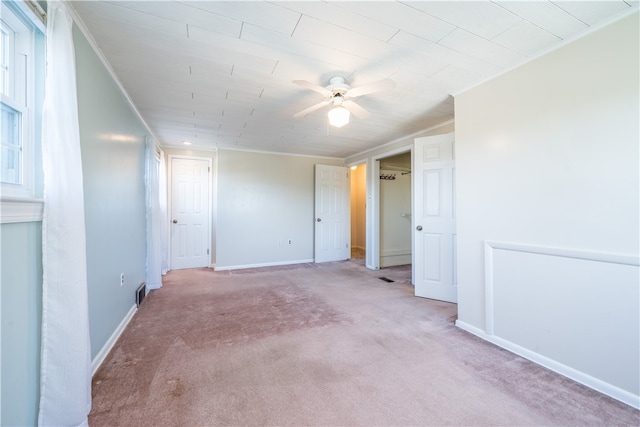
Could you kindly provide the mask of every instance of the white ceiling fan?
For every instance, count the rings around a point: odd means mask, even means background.
[[[380,91],[393,89],[396,83],[391,80],[386,79],[354,88],[347,84],[343,77],[337,76],[329,79],[329,84],[325,87],[320,86],[305,80],[294,80],[293,83],[315,91],[325,96],[325,100],[309,107],[295,114],[295,118],[303,117],[323,107],[331,104],[332,107],[328,114],[330,124],[337,127],[341,127],[349,122],[349,116],[350,112],[359,118],[368,118],[369,112],[350,99],[364,95]]]

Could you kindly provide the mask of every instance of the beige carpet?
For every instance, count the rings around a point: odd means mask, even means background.
[[[640,424],[640,412],[485,342],[455,327],[456,305],[413,297],[409,266],[370,271],[357,262],[346,262],[313,264],[224,272],[202,269],[174,271],[165,276],[163,289],[151,292],[93,380],[93,408],[89,420],[91,426],[201,426],[280,425],[313,426],[522,425],[605,426]],[[389,283],[379,279],[383,276],[395,281]]]

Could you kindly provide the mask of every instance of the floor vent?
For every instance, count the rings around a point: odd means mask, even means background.
[[[386,277],[380,277],[379,279],[389,283],[391,283],[395,281]]]
[[[142,282],[136,291],[136,303],[137,307],[140,307],[141,303],[142,303],[146,295],[146,283]]]

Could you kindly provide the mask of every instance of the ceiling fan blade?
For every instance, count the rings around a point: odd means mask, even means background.
[[[394,89],[396,84],[393,80],[389,79],[385,79],[379,81],[349,89],[347,92],[347,96],[351,98],[359,97],[360,96],[371,93],[376,92]]]
[[[333,101],[329,100],[325,100],[312,106],[305,109],[293,115],[294,118],[298,118],[303,117],[327,105],[331,103]]]
[[[353,101],[349,100],[347,100],[342,103],[342,107],[343,106],[357,117],[361,119],[365,119],[369,116],[369,112],[365,109]]]
[[[327,97],[332,96],[332,92],[325,88],[321,86],[317,85],[305,80],[294,80],[293,83],[312,90],[317,92]]]

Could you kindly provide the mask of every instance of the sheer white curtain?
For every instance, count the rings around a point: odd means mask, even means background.
[[[160,154],[159,175],[159,200],[161,221],[160,232],[161,256],[161,272],[163,276],[169,271],[169,252],[168,229],[169,221],[168,217],[167,182],[167,170],[164,152],[161,150]]]
[[[147,289],[159,289],[162,285],[162,252],[163,246],[161,228],[163,222],[160,204],[160,156],[157,154],[155,141],[147,138],[146,149],[146,170],[145,174],[146,196],[147,242],[147,258],[146,279]]]
[[[48,5],[46,42],[47,56],[43,126],[44,209],[42,226],[43,276],[42,348],[41,353],[40,399],[38,423],[45,426],[60,425],[71,426],[86,425],[91,405],[91,353],[89,333],[83,181],[77,108],[75,58],[72,34],[72,17],[63,2],[50,1]]]

